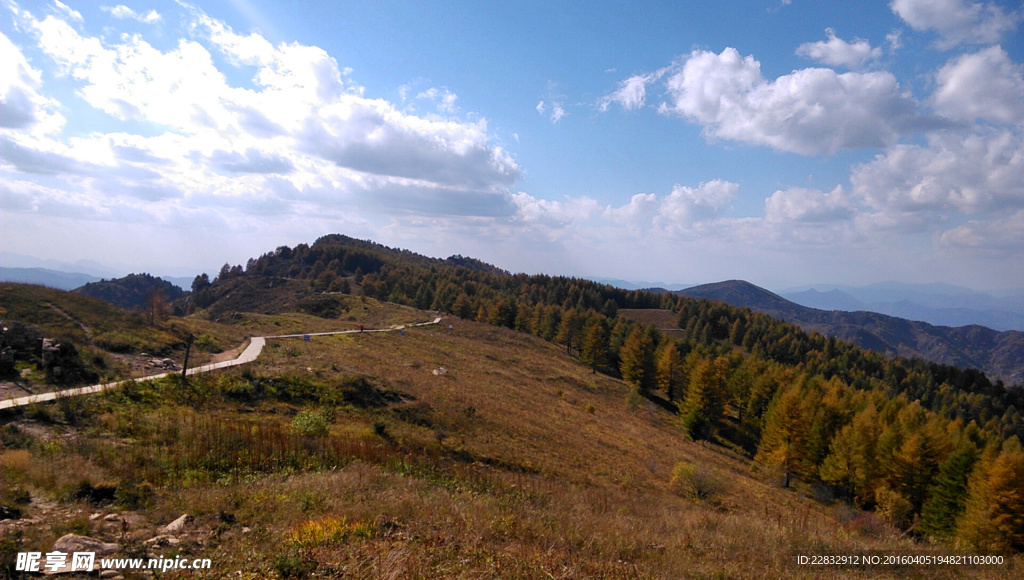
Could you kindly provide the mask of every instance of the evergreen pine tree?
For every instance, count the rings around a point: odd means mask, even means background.
[[[939,468],[939,473],[929,490],[929,495],[922,508],[919,529],[927,535],[941,539],[951,537],[955,529],[957,520],[963,512],[966,504],[969,477],[979,457],[978,449],[968,442],[962,446],[946,459]]]

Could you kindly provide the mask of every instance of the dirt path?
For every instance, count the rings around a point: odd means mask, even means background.
[[[46,305],[47,306],[62,316],[78,326],[83,332],[91,343],[93,337],[91,329],[65,311],[53,304],[47,302]]]
[[[208,363],[188,369],[187,374],[191,375],[252,362],[260,355],[267,339],[300,338],[306,336],[321,336],[341,334],[384,332],[400,331],[407,328],[437,324],[441,321],[442,317],[437,317],[433,321],[420,323],[401,325],[385,329],[350,330],[302,334],[295,334],[260,337],[252,337],[247,345],[219,354],[229,356],[236,351],[241,350],[235,358]],[[100,384],[48,393],[44,393],[12,399],[0,400],[0,410],[29,405],[35,403],[54,401],[59,398],[98,393],[130,381],[117,381],[109,383]],[[160,379],[177,372],[169,372],[133,379],[139,381]]]

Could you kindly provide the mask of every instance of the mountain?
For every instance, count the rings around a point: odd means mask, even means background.
[[[667,284],[663,282],[630,281],[612,278],[589,278],[593,281],[602,284],[607,284],[614,287],[629,290],[639,290],[657,288],[673,291],[680,290],[696,285],[694,284]]]
[[[954,327],[942,326],[866,311],[847,312],[835,310],[829,311],[803,306],[745,281],[732,280],[724,282],[703,285],[679,291],[680,295],[718,300],[734,306],[746,307],[798,325],[804,329],[835,337],[890,356],[915,357],[965,368],[977,368],[991,376],[1012,384],[1024,383],[1024,333],[1017,331],[998,331],[978,325]]]
[[[32,268],[0,267],[0,282],[14,282],[40,285],[63,290],[70,290],[91,282],[99,281],[100,278],[87,274],[65,272],[43,268]]]
[[[788,300],[807,307],[824,310],[835,310],[852,311],[871,310],[866,304],[853,296],[841,290],[837,289],[822,291],[813,288],[799,292],[782,293],[779,295]]]
[[[1010,291],[999,296],[947,284],[910,284],[887,282],[858,287],[833,285],[820,285],[791,289],[780,292],[780,296],[804,306],[826,310],[839,310],[850,311],[865,310],[913,320],[919,320],[941,326],[962,326],[975,324],[999,330],[1024,330],[1024,292]]]
[[[872,543],[895,530],[975,547],[985,537],[1005,552],[1024,552],[1024,526],[1000,500],[1016,483],[1002,475],[1023,470],[1024,391],[992,382],[981,372],[915,359],[893,358],[778,320],[807,310],[827,323],[833,313],[809,310],[748,282],[732,281],[704,287],[704,294],[774,312],[778,318],[715,300],[623,289],[572,277],[514,274],[462,255],[440,260],[335,234],[223,268],[216,278],[197,277],[194,292],[176,302],[185,317],[145,318],[75,293],[0,283],[0,317],[82,345],[83,365],[122,360],[152,346],[111,342],[147,332],[173,352],[189,332],[200,337],[194,345],[238,344],[244,336],[273,336],[259,363],[243,370],[196,376],[184,390],[179,380],[133,384],[102,397],[21,410],[27,422],[0,430],[0,442],[35,451],[32,441],[47,424],[76,437],[54,479],[43,479],[44,461],[26,461],[7,488],[48,485],[49,499],[114,501],[121,516],[166,522],[168,513],[195,513],[195,525],[221,529],[224,555],[244,552],[243,525],[288,543],[290,551],[261,553],[259,569],[285,577],[336,576],[340,563],[397,550],[430,556],[452,549],[437,577],[451,577],[454,563],[480,562],[459,576],[493,575],[496,568],[473,554],[507,554],[528,544],[538,550],[502,563],[503,577],[533,577],[541,553],[552,568],[568,560],[579,577],[682,577],[713,552],[739,577],[765,576],[757,559],[775,553],[768,576],[778,576],[793,552],[817,537],[823,549],[859,550],[857,537]],[[912,322],[890,319],[848,322],[857,337],[873,336],[883,352],[887,335]],[[40,503],[24,508],[49,531],[55,527]],[[970,326],[962,339],[981,346],[990,330]],[[973,483],[948,489],[922,484],[955,476]],[[13,377],[33,356],[23,348],[7,373]],[[268,492],[249,503],[236,500],[254,487]],[[896,518],[886,508],[890,499],[906,506]],[[13,500],[0,493],[0,508],[12,513]],[[182,540],[178,554],[204,549]],[[327,337],[320,330],[350,330],[352,335]],[[444,317],[438,326],[404,325]],[[363,327],[403,332],[362,333]],[[806,503],[812,488],[820,503]],[[608,547],[589,552],[598,539]],[[356,494],[367,501],[341,501]]]

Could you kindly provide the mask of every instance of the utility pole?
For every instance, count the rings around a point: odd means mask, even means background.
[[[194,334],[190,333],[186,341],[186,350],[183,365],[181,378],[182,386],[187,386],[187,376],[188,364],[190,353],[191,347],[196,337]]]

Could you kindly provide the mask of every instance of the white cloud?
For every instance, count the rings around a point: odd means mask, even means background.
[[[936,31],[941,37],[938,45],[943,48],[949,48],[962,43],[982,43],[989,44],[998,42],[1003,35],[1014,30],[1024,14],[1020,11],[1007,13],[1003,8],[992,2],[972,2],[968,0],[891,0],[890,5],[891,10],[917,31]]]
[[[56,12],[62,15],[67,19],[79,22],[83,21],[82,14],[58,0],[54,0],[53,4]]]
[[[559,201],[539,199],[523,192],[519,192],[510,195],[510,200],[516,209],[516,218],[526,222],[538,222],[563,225],[575,222],[589,220],[599,212],[599,206],[595,200],[586,196]]]
[[[538,102],[535,108],[539,114],[543,115],[550,111],[549,118],[553,124],[556,124],[567,114],[561,102],[552,102],[549,104],[543,100]]]
[[[643,107],[646,101],[647,86],[660,78],[668,69],[666,68],[650,74],[635,75],[620,82],[617,90],[601,99],[598,103],[599,110],[603,112],[608,110],[611,104],[615,103],[627,110],[634,110]]]
[[[941,235],[940,242],[945,246],[992,251],[1024,252],[1024,210],[1019,210],[1009,215],[990,220],[973,220],[945,232]]]
[[[550,118],[552,123],[556,124],[567,114],[561,103],[556,102],[552,104],[552,110]]]
[[[676,184],[669,194],[661,196],[651,193],[633,194],[625,205],[600,207],[596,201],[586,196],[559,201],[539,199],[522,192],[512,195],[510,199],[516,207],[518,219],[528,222],[541,222],[564,225],[605,220],[612,223],[624,225],[633,230],[655,230],[672,233],[688,230],[694,226],[711,223],[722,216],[738,190],[738,184],[717,179],[693,187]]]
[[[955,211],[970,214],[1001,211],[1024,207],[1024,193],[1020,187],[1024,182],[1024,139],[1009,131],[994,131],[990,133],[967,135],[948,133],[932,135],[927,146],[905,144],[897,146],[869,162],[854,167],[850,177],[854,193],[872,207],[889,212]]]
[[[161,15],[154,10],[150,10],[144,14],[138,13],[124,5],[118,5],[113,7],[105,6],[101,6],[101,10],[108,12],[115,18],[122,19],[133,19],[141,22],[151,24],[161,21]]]
[[[614,221],[621,222],[634,226],[649,226],[657,214],[661,203],[656,194],[650,193],[640,193],[632,195],[628,203],[617,208],[609,206],[604,211],[604,215]]]
[[[957,120],[973,122],[980,119],[1011,124],[1024,123],[1024,66],[1014,63],[1002,47],[994,46],[976,53],[963,55],[947,63],[936,74],[937,88],[932,98],[932,104],[937,112]]]
[[[765,200],[765,219],[770,222],[782,223],[795,222],[829,222],[848,219],[853,216],[855,208],[841,186],[837,186],[830,192],[826,193],[819,190],[803,188],[791,188],[775,192]]]
[[[796,51],[797,55],[806,57],[831,66],[844,66],[850,68],[857,68],[869,61],[882,57],[882,50],[878,48],[872,48],[867,40],[855,39],[853,43],[849,43],[837,37],[833,29],[829,28],[825,30],[829,40],[801,44]]]
[[[738,184],[718,179],[707,182],[702,182],[695,188],[675,184],[671,193],[662,199],[656,223],[667,228],[677,227],[710,220],[722,215],[735,195],[739,188]]]
[[[811,155],[832,153],[844,149],[885,146],[895,142],[902,132],[923,121],[914,113],[916,103],[901,90],[894,76],[887,72],[849,73],[839,74],[830,69],[812,68],[798,70],[769,82],[761,75],[760,63],[751,56],[742,57],[735,48],[726,48],[721,54],[705,51],[694,51],[667,79],[668,102],[661,104],[661,112],[686,118],[701,124],[707,136],[769,146],[779,150]]]
[[[424,91],[420,92],[416,97],[418,99],[424,99],[436,102],[436,107],[439,113],[454,114],[458,112],[459,108],[455,103],[458,98],[456,94],[451,92],[446,89],[440,89],[432,87]]]
[[[30,65],[20,50],[7,36],[0,32],[0,130],[29,130],[38,134],[55,133],[63,127],[65,118],[56,111],[58,103],[41,95],[37,90],[41,83],[41,73]]]
[[[240,35],[200,10],[186,6],[190,35],[161,51],[138,34],[104,38],[89,36],[52,14],[40,21],[26,11],[16,13],[24,29],[35,37],[44,54],[57,64],[56,73],[70,78],[84,103],[111,116],[103,126],[143,127],[150,136],[95,130],[84,137],[62,138],[57,130],[41,136],[27,132],[47,122],[55,126],[59,104],[39,96],[40,77],[6,36],[0,37],[0,88],[5,121],[14,126],[4,135],[0,126],[0,187],[10,188],[24,174],[42,175],[71,194],[85,198],[108,211],[84,212],[82,217],[132,214],[131,220],[175,220],[206,208],[225,216],[304,214],[349,219],[352,205],[384,215],[402,211],[449,215],[508,216],[513,210],[506,193],[520,176],[519,166],[508,152],[492,143],[485,118],[467,121],[457,117],[456,95],[446,89],[425,89],[417,98],[435,101],[440,115],[417,116],[397,109],[391,102],[363,97],[363,89],[347,77],[352,72],[320,48],[293,43],[274,46],[259,34]],[[256,67],[251,83],[232,87],[209,51],[220,51],[231,66]],[[43,213],[67,204],[38,204],[25,211]],[[112,8],[113,16],[129,15],[123,10]]]

